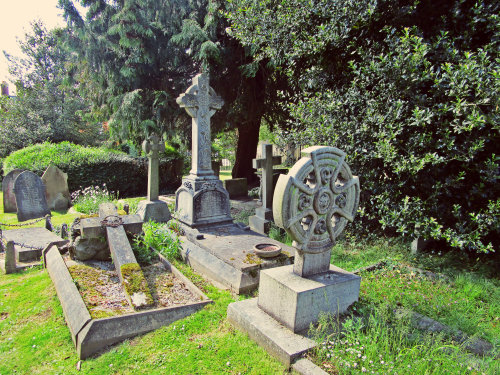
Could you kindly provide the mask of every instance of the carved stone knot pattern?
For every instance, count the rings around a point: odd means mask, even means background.
[[[190,190],[194,190],[193,189],[191,182],[185,181],[183,185],[188,189]]]
[[[343,231],[347,222],[353,220],[359,204],[359,179],[351,173],[349,166],[345,162],[345,153],[336,148],[323,146],[315,146],[308,148],[302,152],[303,156],[295,165],[286,176],[280,176],[275,192],[273,208],[273,212],[276,224],[286,230],[294,241],[294,246],[306,253],[318,253],[329,250],[334,245],[336,237]]]

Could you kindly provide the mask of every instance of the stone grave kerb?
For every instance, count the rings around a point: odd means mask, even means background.
[[[177,102],[192,118],[192,167],[188,176],[183,178],[181,187],[176,192],[176,211],[178,219],[185,224],[192,228],[217,224],[231,223],[229,194],[223,187],[222,183],[214,173],[211,166],[211,147],[210,118],[214,115],[216,110],[221,108],[224,102],[209,85],[209,75],[202,73],[192,78],[192,84],[186,91],[177,98]]]
[[[165,145],[162,139],[155,134],[153,134],[142,143],[143,150],[148,157],[149,161],[148,166],[148,173],[147,200],[139,202],[137,212],[141,217],[144,222],[151,220],[158,222],[167,222],[172,218],[167,204],[159,199],[159,154],[165,150]]]
[[[270,220],[272,220],[273,181],[273,166],[281,164],[282,160],[281,156],[273,156],[272,151],[272,144],[262,144],[262,158],[258,159],[253,159],[253,168],[258,169],[262,169],[261,182],[261,186],[262,206],[256,209],[256,215],[250,217],[249,222],[250,226],[254,231],[265,234],[269,232],[270,224]]]

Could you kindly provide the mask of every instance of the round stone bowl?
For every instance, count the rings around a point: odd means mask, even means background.
[[[282,250],[280,246],[274,244],[266,243],[261,243],[254,246],[254,250],[257,255],[264,258],[269,258],[274,257],[280,254]]]

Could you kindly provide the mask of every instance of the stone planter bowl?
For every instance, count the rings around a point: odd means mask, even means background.
[[[266,243],[261,243],[254,246],[254,250],[257,255],[261,257],[267,258],[274,257],[280,254],[282,250],[280,246],[274,244]]]

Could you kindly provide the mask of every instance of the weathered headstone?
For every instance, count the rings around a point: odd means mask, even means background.
[[[68,208],[70,203],[70,197],[67,180],[69,176],[54,165],[50,165],[43,174],[42,180],[45,185],[45,195],[49,209],[57,211],[62,211]]]
[[[193,84],[186,91],[177,98],[177,102],[192,118],[192,168],[189,175],[182,180],[182,185],[176,192],[176,210],[179,220],[192,228],[214,224],[231,223],[229,194],[223,187],[221,182],[215,175],[211,167],[211,150],[210,119],[218,108],[222,107],[223,101],[209,85],[209,76],[203,73],[193,77]]]
[[[18,221],[25,221],[31,219],[42,217],[46,215],[50,215],[50,211],[45,196],[45,188],[43,182],[40,177],[30,171],[24,171],[17,177],[14,183],[14,190],[16,198],[17,210],[17,215]]]
[[[347,222],[353,220],[359,203],[359,179],[352,175],[349,167],[345,162],[345,153],[333,147],[314,146],[303,150],[302,157],[286,175],[281,175],[274,194],[273,211],[275,223],[286,230],[292,238],[296,252],[294,265],[275,268],[261,271],[258,298],[229,304],[228,315],[229,320],[249,333],[272,353],[288,364],[305,351],[313,347],[316,343],[294,333],[302,332],[318,321],[320,313],[341,314],[359,297],[360,277],[330,264],[330,254],[336,238],[343,230]],[[287,327],[290,331],[283,330],[283,326]]]
[[[249,223],[252,230],[264,234],[269,233],[270,224],[270,220],[272,220],[272,208],[273,186],[273,165],[279,165],[281,162],[281,156],[272,156],[272,144],[262,144],[262,159],[253,159],[253,166],[256,170],[262,168],[261,186],[262,206],[256,209],[256,215],[249,217]]]
[[[4,212],[7,213],[17,212],[17,208],[16,199],[14,191],[14,183],[19,174],[24,171],[20,169],[14,169],[7,174],[4,178],[2,182],[3,200]]]
[[[241,198],[248,197],[248,184],[246,178],[235,178],[233,179],[227,179],[223,181],[223,186],[228,192],[231,199],[236,198]]]
[[[151,220],[159,222],[168,222],[171,218],[170,212],[166,203],[158,199],[159,197],[159,152],[162,152],[166,149],[163,141],[155,135],[153,135],[148,140],[143,141],[143,150],[149,156],[148,175],[148,183],[147,200],[139,202],[137,213],[139,214],[144,222]]]

